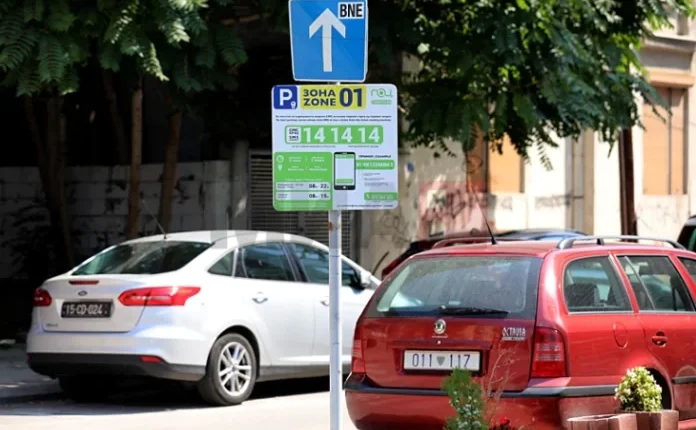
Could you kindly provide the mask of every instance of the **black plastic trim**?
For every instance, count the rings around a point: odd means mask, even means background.
[[[201,380],[205,374],[205,366],[180,365],[163,362],[143,362],[140,355],[87,354],[29,353],[27,362],[30,368],[37,373],[54,378],[64,375],[116,375],[150,377],[172,380],[195,382]]]
[[[686,376],[682,377],[674,377],[672,380],[673,384],[677,385],[692,384],[696,384],[696,376]]]
[[[614,396],[616,385],[599,385],[597,386],[545,387],[529,387],[519,392],[505,391],[501,394],[501,398],[566,398],[589,397]],[[351,375],[345,383],[343,388],[348,392],[356,392],[369,394],[392,395],[421,396],[447,396],[446,392],[436,389],[381,388],[373,386],[363,378],[362,379]]]

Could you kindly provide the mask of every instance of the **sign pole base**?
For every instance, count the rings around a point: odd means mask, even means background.
[[[329,243],[329,290],[330,334],[331,343],[330,354],[330,430],[342,430],[342,424],[341,416],[343,395],[343,382],[341,328],[340,293],[342,280],[341,273],[342,264],[341,227],[342,220],[341,211],[331,210],[328,217]]]

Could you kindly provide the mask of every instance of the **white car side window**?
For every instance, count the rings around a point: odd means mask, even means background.
[[[290,243],[289,247],[298,260],[309,282],[323,284],[329,284],[329,254],[321,249],[302,244]],[[342,286],[359,287],[361,283],[360,272],[343,260],[342,269]]]

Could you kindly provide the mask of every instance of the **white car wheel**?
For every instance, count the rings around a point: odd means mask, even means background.
[[[222,336],[215,341],[209,355],[206,375],[198,384],[198,390],[202,398],[211,405],[224,406],[241,404],[251,395],[256,381],[257,367],[257,358],[249,341],[244,337],[235,333]]]
[[[234,341],[224,346],[219,356],[219,363],[218,374],[220,383],[223,389],[232,396],[241,396],[245,394],[249,387],[252,380],[252,371],[251,356],[253,352],[248,350],[245,346],[238,342]]]

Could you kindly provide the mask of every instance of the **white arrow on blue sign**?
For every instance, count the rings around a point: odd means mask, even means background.
[[[290,29],[293,74],[295,81],[336,82],[364,82],[367,71],[368,12],[366,0],[352,1],[289,0]]]

